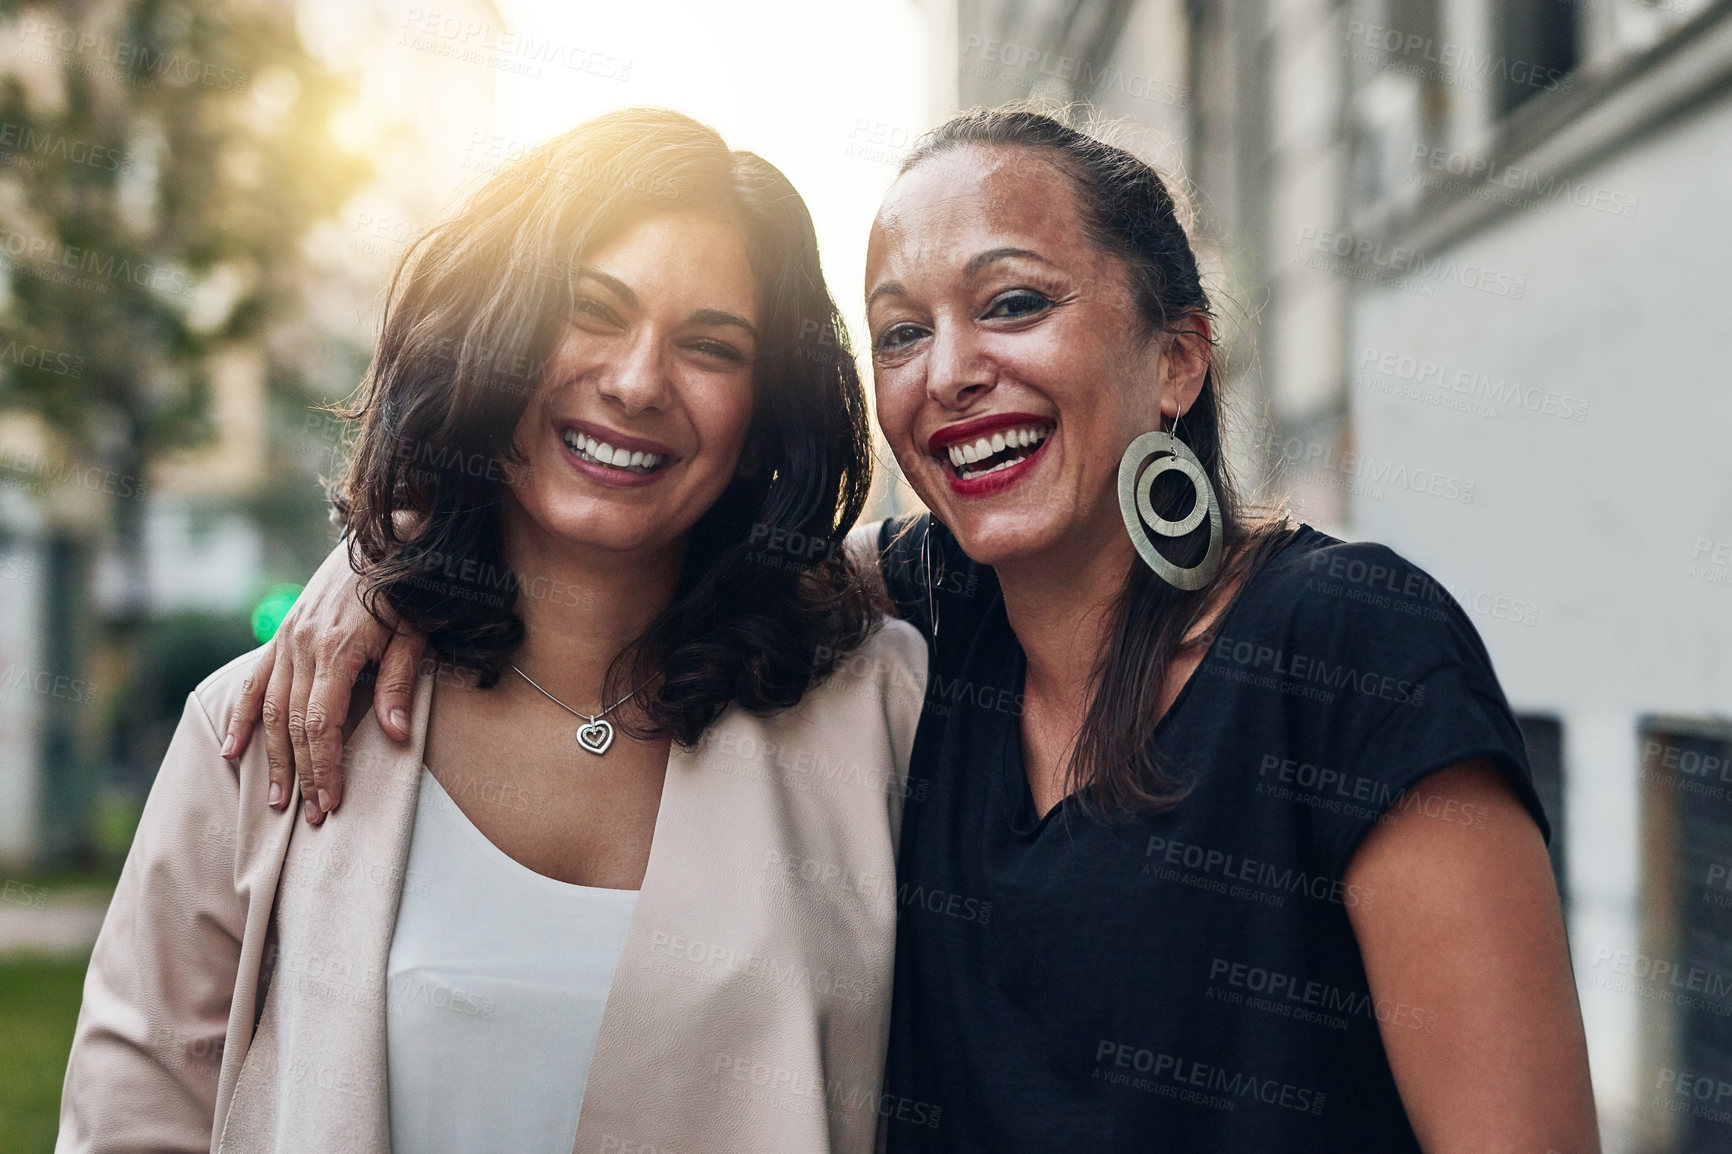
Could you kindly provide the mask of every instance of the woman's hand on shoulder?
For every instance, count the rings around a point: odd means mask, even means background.
[[[248,746],[262,718],[270,782],[267,798],[274,809],[287,805],[298,790],[309,824],[317,824],[341,803],[343,784],[342,748],[344,724],[353,688],[368,663],[378,663],[373,708],[387,734],[400,741],[410,736],[409,710],[419,664],[426,647],[424,639],[375,618],[362,603],[360,579],[350,566],[347,545],[341,542],[322,563],[243,683],[243,691],[229,717],[222,755],[237,758]]]

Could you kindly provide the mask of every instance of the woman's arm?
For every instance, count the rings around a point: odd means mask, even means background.
[[[360,601],[360,580],[349,565],[347,546],[340,542],[321,564],[244,683],[240,698],[228,719],[223,756],[238,757],[247,747],[262,716],[269,772],[269,803],[280,808],[299,792],[307,822],[316,824],[340,805],[343,783],[341,756],[344,723],[355,684],[369,663],[378,662],[373,709],[386,733],[401,741],[409,736],[408,711],[426,641],[418,635],[377,621]],[[895,617],[877,558],[880,521],[854,528],[844,542],[878,608]]]
[[[63,1090],[57,1151],[66,1154],[106,1151],[210,1151],[219,1073],[234,994],[249,901],[235,885],[240,787],[236,771],[220,755],[216,730],[196,697],[190,699],[153,786],[90,961]]]
[[[1379,1014],[1381,1036],[1410,1122],[1427,1154],[1555,1151],[1564,1154],[1598,1154],[1599,1146],[1583,1026],[1552,869],[1539,830],[1492,763],[1470,760],[1427,777],[1410,790],[1422,804],[1395,808],[1363,840],[1342,879],[1370,897],[1349,910],[1376,1005],[1408,1011]]]
[[[299,792],[307,822],[317,824],[341,803],[343,780],[341,753],[344,724],[353,688],[368,663],[377,662],[374,710],[385,733],[401,741],[409,736],[409,707],[425,642],[420,636],[378,622],[360,601],[360,580],[349,565],[347,544],[339,543],[322,563],[243,684],[242,694],[228,718],[223,757],[238,757],[248,746],[256,723],[262,716],[269,772],[268,804],[280,808]]]

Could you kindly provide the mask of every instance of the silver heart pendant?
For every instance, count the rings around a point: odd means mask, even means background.
[[[614,738],[614,730],[610,722],[604,719],[597,719],[579,728],[576,732],[576,740],[581,747],[588,752],[598,756],[604,754],[610,746]]]

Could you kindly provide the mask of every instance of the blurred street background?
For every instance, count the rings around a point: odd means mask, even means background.
[[[1732,0],[642,0],[629,4],[470,0],[99,0],[0,6],[0,1151],[48,1151],[85,960],[151,780],[189,689],[269,633],[334,538],[319,480],[340,468],[347,432],[324,408],[353,391],[366,365],[380,291],[408,243],[456,194],[551,134],[612,106],[661,103],[685,111],[782,167],[811,204],[831,285],[864,348],[861,292],[867,224],[917,135],[960,107],[1034,98],[1112,122],[1112,139],[1158,165],[1185,194],[1221,321],[1239,475],[1249,495],[1344,537],[1384,541],[1434,573],[1473,616],[1521,720],[1549,813],[1607,1152],[1732,1151],[1732,162]],[[884,452],[878,511],[909,507]]]

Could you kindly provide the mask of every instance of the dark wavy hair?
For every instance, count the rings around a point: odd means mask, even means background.
[[[536,147],[491,175],[458,208],[411,243],[390,283],[376,350],[357,399],[341,412],[360,425],[347,473],[333,489],[333,502],[350,533],[350,556],[375,616],[387,604],[407,627],[425,635],[436,658],[477,672],[481,687],[493,686],[525,634],[515,603],[522,590],[505,563],[499,505],[521,461],[512,447],[515,430],[574,306],[574,279],[585,255],[646,215],[670,211],[702,213],[736,228],[758,281],[762,307],[745,469],[692,529],[674,601],[609,668],[604,691],[611,700],[658,676],[660,688],[639,694],[633,732],[693,743],[731,700],[760,713],[793,705],[869,634],[876,617],[840,540],[866,503],[871,465],[868,410],[843,322],[822,278],[813,226],[803,201],[780,171],[753,153],[730,150],[716,131],[673,111],[634,107],[596,117]]]
[[[1159,698],[1171,664],[1203,610],[1231,583],[1254,572],[1292,533],[1284,519],[1248,519],[1227,469],[1223,443],[1223,409],[1211,338],[1210,362],[1198,397],[1183,415],[1180,436],[1202,463],[1220,503],[1226,562],[1206,586],[1190,593],[1171,586],[1137,560],[1127,572],[1104,647],[1093,668],[1091,702],[1068,765],[1066,785],[1088,811],[1110,818],[1169,810],[1188,793],[1192,778],[1179,753],[1158,748],[1153,735],[1160,719]],[[1128,151],[1070,126],[1041,109],[1015,104],[960,113],[921,138],[901,163],[899,175],[936,156],[962,147],[1015,148],[1046,159],[1068,178],[1085,235],[1122,264],[1151,339],[1178,331],[1202,332],[1193,322],[1213,315],[1194,251],[1173,197],[1157,170]],[[1191,508],[1190,488],[1171,474],[1159,480],[1151,500],[1163,517],[1177,520]],[[1177,543],[1168,556],[1177,566],[1195,566],[1207,551],[1208,521]]]

